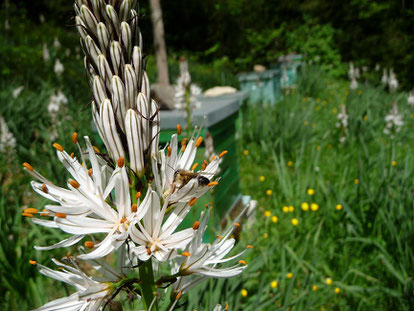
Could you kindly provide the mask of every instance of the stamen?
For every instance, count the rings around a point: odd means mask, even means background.
[[[42,184],[42,189],[44,193],[48,194],[48,189],[46,185],[47,184]]]
[[[226,302],[225,309],[223,310],[228,310],[229,306],[228,302]]]
[[[177,130],[177,134],[180,135],[181,135],[181,125],[179,124],[176,125]]]
[[[66,214],[64,213],[56,213],[55,216],[59,218],[66,218]]]
[[[70,155],[70,156],[73,160],[75,154],[72,152]]]
[[[216,238],[222,239],[222,236],[220,235],[216,235]]]
[[[100,153],[100,150],[95,146],[93,146],[93,148],[95,152],[96,153]]]
[[[203,205],[207,208],[210,206],[207,204]]]
[[[193,198],[188,202],[190,206],[192,206],[196,203],[197,199],[195,196],[194,198]]]
[[[152,252],[151,251],[147,246],[146,251],[147,249],[147,254],[150,255],[151,255]]]
[[[80,187],[80,184],[76,181],[72,179],[69,181],[69,183],[72,187],[76,189]]]
[[[167,151],[167,157],[170,157],[171,153],[171,149],[172,150],[170,146],[168,146]]]
[[[75,131],[72,135],[72,141],[75,145],[77,142],[77,137],[78,135]]]
[[[191,170],[193,170],[193,171],[198,167],[199,163],[195,163],[192,167]]]
[[[239,260],[238,263],[245,265],[247,265],[246,261],[243,260]]]
[[[193,225],[192,229],[193,228],[195,230],[197,230],[199,228],[200,224],[199,220],[198,222],[197,220]]]
[[[121,169],[124,165],[124,157],[120,157],[118,160],[118,165]]]
[[[247,249],[254,248],[254,246],[252,245],[247,245],[246,247]]]
[[[196,142],[195,146],[198,147],[200,146],[203,140],[203,137],[200,136],[200,138],[199,136]]]
[[[64,149],[60,144],[56,143],[54,143],[53,146],[54,148],[61,152],[65,151],[64,150]]]
[[[202,166],[201,165],[201,169],[203,172],[206,168],[208,164],[206,160],[204,160]]]
[[[136,199],[138,200],[141,196],[141,192],[137,192],[135,196]]]
[[[127,221],[127,218],[123,218],[123,219],[119,222],[124,223]]]
[[[92,168],[91,167],[88,171],[88,175],[91,176],[92,176],[93,172]]]
[[[214,154],[210,160],[211,163],[216,157],[216,154],[215,156]]]
[[[224,151],[219,154],[219,158],[221,158],[227,154],[229,152],[226,150]]]
[[[94,244],[95,246],[94,242],[90,241],[85,241],[84,246],[85,244],[85,247],[90,249],[94,248]]]
[[[182,296],[182,291],[179,291],[176,297],[176,300],[179,300]]]
[[[211,182],[206,186],[211,187],[216,185],[219,183],[216,181],[212,181],[214,182]]]
[[[131,209],[132,212],[137,212],[137,204],[132,204]]]
[[[234,223],[234,226],[240,227],[240,224],[238,223]]]
[[[186,145],[185,145],[183,146],[182,146],[181,150],[183,153],[186,149]]]
[[[183,140],[181,142],[181,146],[184,146],[182,147],[186,146],[188,139],[187,138],[183,138]]]
[[[33,218],[34,215],[30,213],[27,213],[23,212],[22,215],[23,216],[31,218]]]
[[[50,216],[49,211],[48,213],[46,209],[45,208],[41,214],[40,212],[40,216],[42,217],[46,217]]]
[[[29,163],[25,162],[24,161],[23,165],[28,171],[32,172],[35,170],[33,168]]]
[[[25,210],[24,208],[24,213],[27,213],[34,214],[38,213],[38,210],[35,208],[26,208]]]
[[[29,262],[31,265],[35,265],[38,263],[34,260],[29,260]]]
[[[181,254],[181,255],[185,257],[188,257],[192,255],[187,251],[186,251]]]

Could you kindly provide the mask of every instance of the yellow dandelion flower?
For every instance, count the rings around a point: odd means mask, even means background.
[[[355,179],[354,182],[357,186],[359,183],[359,179]]]
[[[292,167],[293,166],[293,162],[292,161],[288,161],[287,163],[288,167]]]
[[[314,195],[315,192],[314,189],[310,188],[307,190],[307,194],[311,196]]]
[[[336,206],[336,210],[340,211],[341,209],[342,211],[343,206],[341,204],[337,204]]]
[[[289,207],[288,206],[284,206],[283,205],[282,210],[284,213],[288,213],[289,211]]]
[[[366,121],[367,121],[368,118],[367,115],[364,115],[363,120]]]
[[[241,296],[243,297],[247,297],[248,293],[246,289],[242,289],[241,292]]]
[[[325,279],[325,281],[327,285],[331,285],[333,281],[331,281],[333,280],[329,277]]]
[[[338,286],[337,288],[335,288],[334,292],[336,293],[334,294],[338,294],[342,291],[341,290]]]
[[[290,274],[289,272],[286,276],[287,279],[291,279],[293,277],[293,273],[290,272]]]
[[[318,290],[318,286],[317,285],[313,285],[312,288],[313,291],[317,291]]]
[[[272,190],[268,189],[267,191],[266,189],[266,193],[268,196],[272,195]]]
[[[259,179],[262,183],[265,179],[265,176],[260,176]]]
[[[269,210],[265,210],[264,215],[266,217],[270,217],[271,216],[271,212]]]
[[[267,239],[268,237],[268,233],[264,233],[263,237],[265,238],[263,239]]]
[[[270,283],[271,288],[276,288],[278,286],[278,282],[275,280]]]
[[[243,153],[246,157],[249,153],[249,150],[244,150]]]
[[[316,203],[312,203],[311,206],[311,210],[313,211],[317,211],[319,209],[319,205]]]
[[[278,221],[278,217],[276,216],[272,216],[272,221],[273,223],[277,223]]]
[[[292,220],[291,218],[291,222],[293,226],[298,226],[299,222],[297,218],[293,218]]]
[[[293,206],[289,206],[289,212],[294,212],[294,207]]]
[[[392,161],[392,166],[396,167],[395,166],[397,165],[397,161]]]
[[[308,211],[309,209],[309,204],[307,202],[303,202],[301,205],[301,209],[304,211]]]

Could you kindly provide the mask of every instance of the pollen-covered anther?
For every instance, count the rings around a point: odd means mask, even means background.
[[[204,160],[202,166],[201,165],[201,170],[203,170],[203,172],[206,168],[208,164],[206,160]]]
[[[146,248],[148,256],[149,254],[150,256],[152,252],[151,252],[150,248]]]
[[[186,251],[181,254],[181,255],[185,257],[188,257],[192,255],[187,251]]]
[[[246,261],[243,260],[239,260],[238,263],[245,265],[247,265]]]
[[[195,230],[197,230],[199,228],[200,224],[200,223],[201,222],[198,221],[194,222],[192,229],[193,228]]]
[[[183,146],[183,147],[187,145],[188,138],[187,140],[187,138],[183,138],[183,140],[181,142],[181,146]]]
[[[167,157],[170,157],[171,155],[172,150],[170,146],[168,146],[167,151]]]
[[[48,194],[49,191],[46,185],[47,184],[42,184],[42,191],[47,194]]]
[[[25,162],[24,161],[23,165],[28,171],[32,172],[35,170],[33,168],[29,163]]]
[[[240,224],[236,222],[235,224],[234,222],[234,226],[239,227],[240,227]]]
[[[199,136],[196,142],[195,146],[198,147],[200,146],[203,140],[203,137],[200,136],[200,138]]]
[[[229,306],[228,302],[226,302],[225,307],[224,311],[225,310],[228,310]]]
[[[60,152],[63,152],[64,150],[64,149],[61,145],[57,143],[53,143],[53,147]]]
[[[122,168],[123,167],[125,162],[124,157],[120,157],[118,160],[118,167]]]
[[[217,238],[221,240],[222,238],[222,236],[220,235],[216,235],[216,239]]]
[[[252,245],[247,245],[246,247],[247,249],[254,248],[254,246]]]
[[[176,300],[179,300],[182,296],[182,291],[179,291],[177,295],[176,296]]]
[[[70,154],[71,159],[72,158],[73,159],[75,155],[73,152]]]
[[[91,176],[92,176],[93,172],[92,168],[91,167],[88,171],[88,175]]]
[[[29,262],[31,265],[35,265],[38,263],[34,260],[29,260]]]
[[[195,197],[191,199],[188,203],[191,207],[192,206],[196,203],[197,199],[196,197]]]
[[[210,160],[211,163],[216,157],[216,155],[213,155]]]
[[[193,170],[193,171],[198,167],[199,163],[195,163],[192,167],[191,170]]]
[[[137,212],[137,204],[132,204],[131,209],[132,212]]]
[[[50,216],[50,213],[46,211],[48,210],[44,209],[43,212],[40,213],[41,218],[42,217],[46,217]]]
[[[23,216],[31,218],[33,218],[34,215],[30,213],[23,212],[22,215]]]
[[[74,132],[72,135],[72,141],[75,145],[77,143],[77,139],[78,135],[77,132]]]
[[[177,133],[179,135],[181,135],[181,125],[179,124],[176,125]]]
[[[227,154],[229,152],[226,150],[224,151],[223,151],[219,154],[219,158],[221,158]]]
[[[59,218],[66,218],[66,214],[64,213],[56,213],[55,216]]]
[[[94,242],[90,241],[85,241],[84,246],[85,244],[85,247],[90,249],[94,248],[95,244]]]
[[[216,181],[215,181],[208,183],[208,185],[206,186],[210,187],[215,186],[219,183]]]
[[[181,150],[183,153],[186,149],[186,145],[185,145],[183,146],[182,146]]]
[[[76,189],[80,187],[80,184],[76,181],[72,179],[70,181],[69,179],[69,184],[74,188]]]
[[[136,199],[138,200],[141,196],[141,192],[137,192],[135,196]]]
[[[122,218],[124,219],[121,219],[120,223],[125,223],[127,220],[127,218]]]

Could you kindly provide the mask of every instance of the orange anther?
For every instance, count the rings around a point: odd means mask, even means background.
[[[181,135],[181,125],[179,124],[176,125],[177,133],[179,135]]]
[[[240,227],[240,224],[238,223],[234,223],[234,226]]]
[[[182,296],[182,291],[179,291],[177,295],[176,296],[176,300],[179,300]]]
[[[186,145],[185,145],[183,146],[182,146],[181,150],[183,153],[186,149]]]
[[[197,199],[195,196],[194,198],[193,198],[188,202],[190,206],[192,206],[196,203]]]
[[[92,168],[91,167],[88,171],[88,175],[91,176],[92,176],[93,172]]]
[[[95,246],[94,242],[90,241],[85,241],[84,246],[85,244],[85,247],[90,249],[94,248],[94,244]]]
[[[152,252],[151,251],[149,248],[146,248],[148,256],[149,254],[150,256]]]
[[[35,170],[33,168],[29,163],[25,162],[24,161],[23,165],[28,171],[32,172]]]
[[[30,213],[27,213],[23,212],[22,215],[23,216],[27,217],[32,218],[34,215]]]
[[[100,153],[100,150],[95,146],[93,146],[93,148],[95,152],[96,153]]]
[[[29,262],[31,265],[35,265],[38,263],[34,260],[29,260]]]
[[[72,141],[75,145],[77,142],[77,137],[78,135],[75,131],[72,135]]]
[[[73,159],[75,155],[73,152],[70,154],[71,159],[72,158]]]
[[[26,208],[25,210],[24,208],[24,213],[27,213],[34,214],[38,213],[38,210],[35,208]]]
[[[168,146],[167,151],[167,157],[170,157],[172,150],[170,146]]]
[[[137,192],[135,196],[136,199],[138,200],[141,196],[141,192]]]
[[[56,143],[54,143],[53,146],[54,148],[61,152],[65,151],[64,150],[64,149],[60,144]]]
[[[181,254],[181,255],[185,257],[188,257],[192,255],[187,251],[186,251]]]
[[[42,184],[42,191],[47,194],[49,193],[47,192],[49,192],[47,187],[46,184]]]
[[[197,220],[193,225],[192,229],[193,228],[195,230],[197,230],[199,228],[200,224],[199,220],[198,222]]]
[[[42,217],[46,217],[50,216],[49,211],[48,213],[45,209],[44,212],[40,213],[41,218]]]
[[[216,235],[216,238],[221,239],[222,239],[222,236],[220,235]]]
[[[200,136],[200,138],[199,136],[196,142],[195,146],[198,147],[200,146],[203,140],[203,137]]]
[[[80,187],[80,184],[76,181],[72,179],[70,181],[69,179],[69,184],[74,188],[76,189]]]
[[[247,245],[246,247],[247,249],[254,248],[254,246],[252,245]]]
[[[210,187],[217,185],[219,183],[216,181],[212,181],[214,182],[211,182],[207,185]]]
[[[183,138],[182,142],[181,140],[181,145],[184,146],[186,146],[188,139],[187,138]]]
[[[216,155],[213,155],[210,160],[211,163],[216,157]]]
[[[124,223],[127,221],[127,218],[122,218],[124,219],[120,219],[122,220],[119,222]]]
[[[206,168],[208,164],[206,160],[204,160],[202,166],[201,165],[201,169],[203,172]]]
[[[229,306],[228,302],[226,302],[225,309],[223,310],[228,310]]]
[[[59,218],[66,218],[66,214],[64,213],[56,213],[55,216]]]
[[[132,212],[137,212],[137,204],[132,204],[131,209]]]
[[[197,167],[199,164],[200,163],[196,163],[192,166],[193,167],[190,169],[194,171]]]
[[[238,263],[245,265],[247,265],[246,261],[243,260],[239,260]]]
[[[118,167],[122,168],[124,165],[124,161],[125,163],[124,158],[125,157],[120,157],[118,160]]]
[[[221,158],[227,154],[229,152],[226,150],[224,151],[223,151],[219,154],[219,158]]]

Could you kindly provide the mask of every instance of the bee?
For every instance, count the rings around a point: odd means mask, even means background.
[[[180,169],[176,171],[175,170],[173,182],[178,188],[179,189],[183,188],[189,182],[194,179],[197,179],[198,183],[199,186],[203,187],[207,186],[210,182],[210,179],[198,173],[193,172]]]

